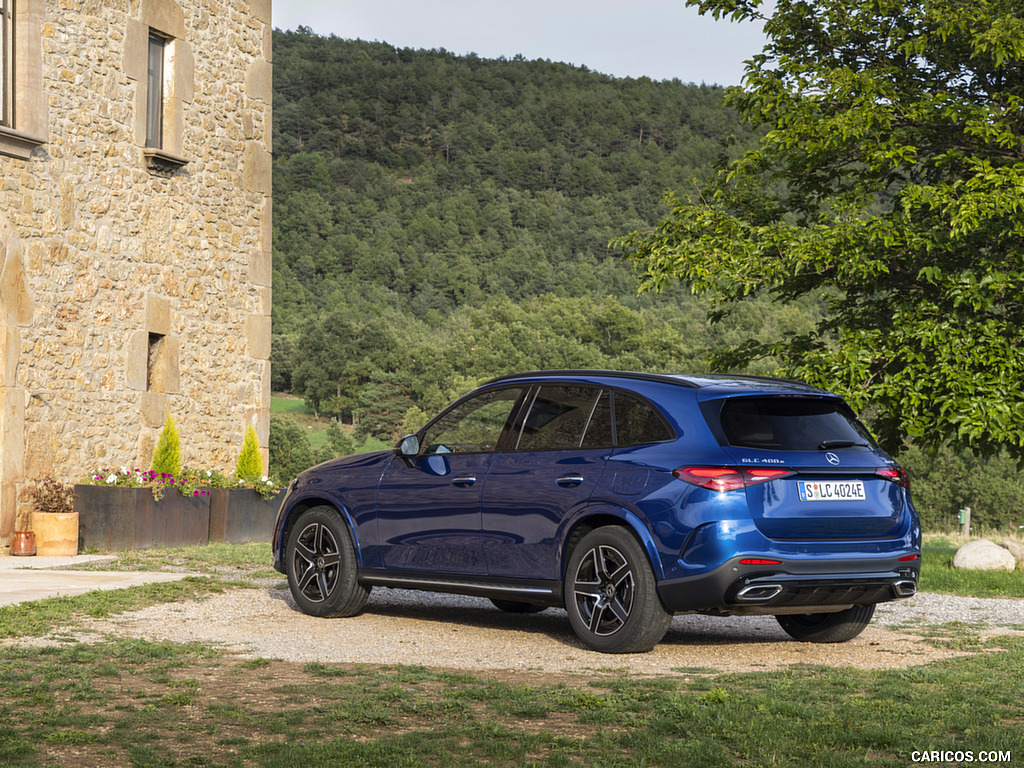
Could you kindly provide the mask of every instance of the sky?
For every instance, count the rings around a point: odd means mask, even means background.
[[[702,17],[682,0],[419,0],[276,0],[272,5],[273,27],[288,31],[304,25],[318,35],[387,43],[400,48],[430,49],[443,48],[454,54],[474,53],[485,59],[511,58],[516,55],[586,66],[591,70],[618,77],[649,77],[653,79],[724,85],[740,85],[745,61],[760,52],[765,42],[759,25]]]

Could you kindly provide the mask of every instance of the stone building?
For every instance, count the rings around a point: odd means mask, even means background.
[[[233,469],[247,424],[254,424],[265,449],[269,426],[271,262],[271,0],[0,0],[0,511],[0,555],[11,540],[16,511],[35,482],[49,475],[71,482],[98,468],[148,467],[160,428],[168,412],[178,423],[186,466]]]

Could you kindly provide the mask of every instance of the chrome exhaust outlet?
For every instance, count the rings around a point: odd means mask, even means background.
[[[774,598],[783,592],[783,587],[779,584],[756,584],[742,588],[736,595],[735,600],[741,602],[766,601]]]
[[[892,588],[897,597],[910,597],[916,594],[917,589],[917,585],[916,581],[908,579],[902,579],[893,583]]]

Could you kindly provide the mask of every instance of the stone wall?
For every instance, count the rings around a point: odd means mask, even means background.
[[[0,542],[8,543],[15,513],[33,482],[49,474],[71,482],[100,467],[148,467],[159,430],[168,412],[178,421],[185,465],[232,470],[247,424],[254,424],[265,449],[269,427],[271,192],[271,0],[29,0],[22,7],[42,5],[40,36],[46,132],[27,159],[0,154],[0,508]],[[145,149],[146,44],[151,29],[172,39],[165,101],[163,149]]]

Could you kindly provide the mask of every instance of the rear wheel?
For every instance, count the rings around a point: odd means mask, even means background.
[[[794,639],[807,642],[830,643],[845,642],[859,635],[872,619],[876,605],[872,604],[867,606],[857,606],[835,613],[777,615],[776,618],[781,627]]]
[[[547,606],[524,602],[499,599],[492,598],[491,601],[493,605],[503,612],[525,614],[537,613],[545,610]]]
[[[662,605],[656,592],[654,576],[645,552],[631,533],[617,526],[608,526],[591,531],[579,543],[570,555],[564,588],[565,604],[571,625],[584,644],[595,650],[607,653],[635,653],[650,651],[664,636],[671,621],[671,615]]]
[[[321,506],[302,513],[290,532],[286,552],[287,573],[290,590],[299,608],[305,613],[320,617],[336,617],[351,616],[363,609],[371,590],[357,582],[357,560],[353,543],[347,527],[337,513],[329,507]]]

